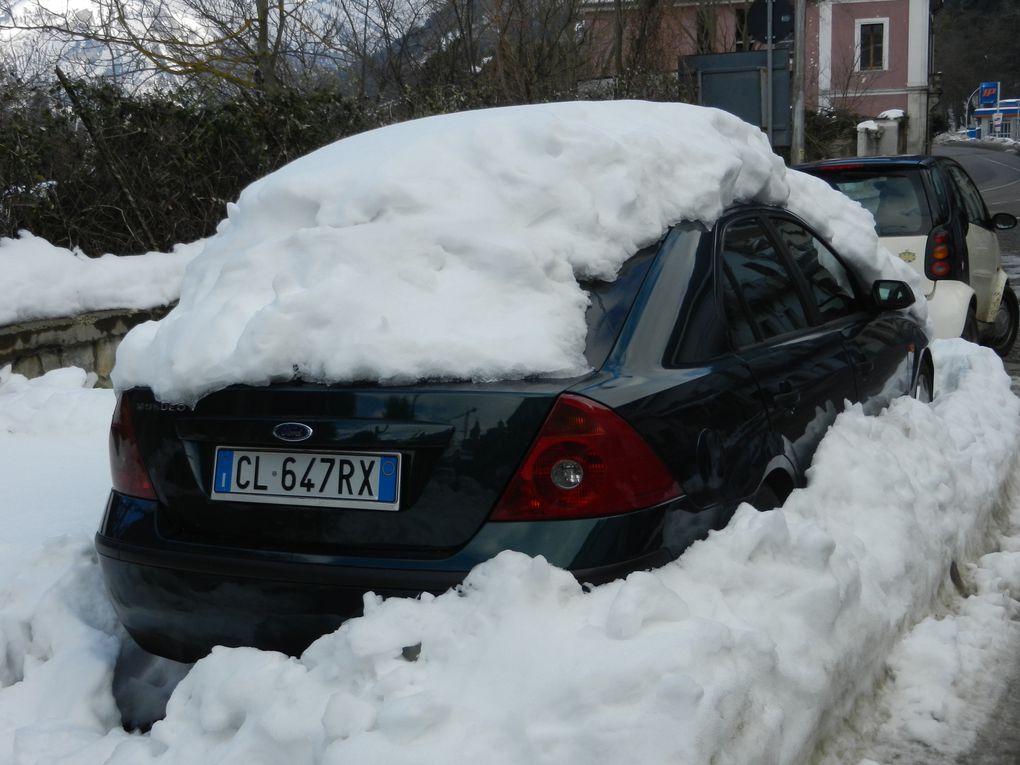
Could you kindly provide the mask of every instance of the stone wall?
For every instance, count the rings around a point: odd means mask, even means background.
[[[117,346],[128,330],[138,324],[164,316],[172,306],[163,306],[146,310],[115,309],[62,318],[38,320],[0,327],[0,367],[12,364],[14,372],[30,377],[35,377],[53,369],[68,366],[77,366],[96,373],[99,386],[109,387]]]

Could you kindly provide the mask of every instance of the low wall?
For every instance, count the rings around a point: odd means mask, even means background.
[[[14,372],[30,377],[37,377],[53,369],[69,366],[77,366],[97,374],[99,387],[109,387],[116,349],[124,335],[135,325],[164,316],[172,306],[143,310],[114,309],[54,319],[37,320],[0,327],[0,367],[12,364]]]

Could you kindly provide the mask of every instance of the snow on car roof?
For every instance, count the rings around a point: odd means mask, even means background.
[[[184,276],[179,306],[161,321],[139,325],[122,342],[113,376],[117,388],[149,386],[160,400],[191,403],[207,393],[235,383],[264,384],[296,378],[322,382],[374,381],[396,384],[421,379],[511,380],[534,375],[567,377],[584,372],[586,295],[577,280],[613,277],[626,259],[681,219],[711,224],[735,201],[790,205],[872,277],[897,266],[878,246],[870,216],[822,182],[789,172],[759,130],[724,112],[690,105],[629,101],[545,104],[465,112],[402,123],[343,139],[295,161],[247,187]]]

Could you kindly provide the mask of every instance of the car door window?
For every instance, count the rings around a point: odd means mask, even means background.
[[[957,189],[966,211],[968,220],[972,223],[987,227],[989,217],[982,198],[977,188],[963,170],[954,165],[947,165],[948,171]]]
[[[738,347],[808,327],[808,319],[794,282],[779,252],[761,223],[755,218],[730,223],[724,230],[721,249],[722,288],[721,293],[732,341]]]
[[[789,254],[806,279],[813,299],[823,322],[837,319],[854,313],[860,308],[850,273],[823,241],[797,222],[784,218],[771,218],[772,223]]]

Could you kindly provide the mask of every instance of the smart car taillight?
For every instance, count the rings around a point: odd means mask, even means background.
[[[683,491],[656,455],[632,427],[608,408],[592,400],[572,394],[563,394],[555,403],[538,436],[498,502],[490,519],[500,521],[548,520],[612,515],[650,507],[681,496]]]
[[[118,398],[111,425],[109,447],[112,481],[114,490],[123,494],[148,499],[157,499],[150,479],[143,465],[135,430],[133,416],[129,404],[130,398],[122,394]]]
[[[932,280],[955,278],[950,233],[945,229],[939,226],[930,233],[927,244],[925,264],[926,275]]]

